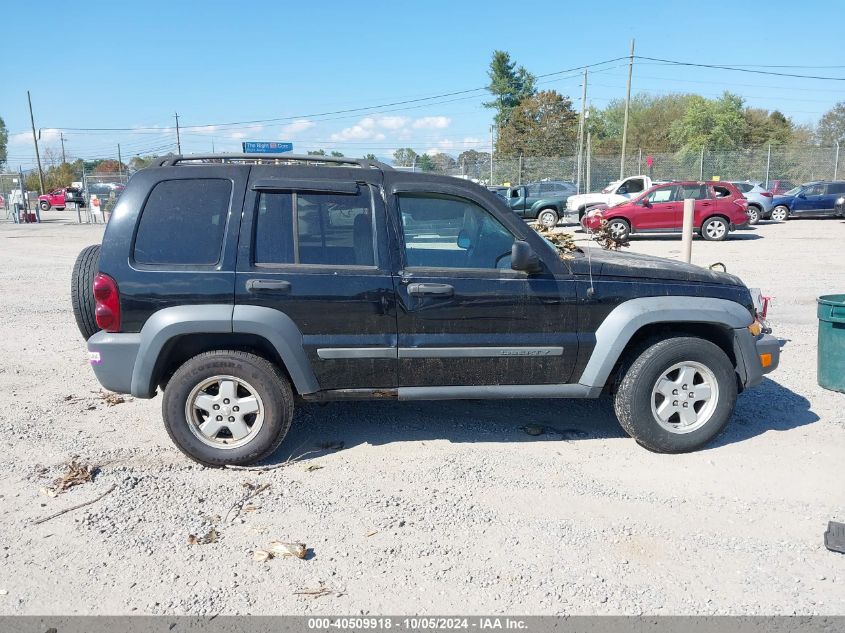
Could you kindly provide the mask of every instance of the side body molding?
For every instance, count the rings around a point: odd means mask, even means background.
[[[286,314],[272,308],[248,305],[236,305],[233,310],[231,324],[231,332],[253,334],[264,338],[270,342],[276,350],[287,368],[295,388],[301,394],[307,394],[319,391],[319,384],[304,350],[302,333],[294,322]]]
[[[209,304],[207,305],[188,305],[165,308],[154,313],[143,326],[140,335],[140,342],[132,375],[131,392],[135,397],[150,398],[155,392],[155,385],[151,384],[154,369],[161,352],[168,340],[180,335],[202,333],[232,333],[232,316],[233,306],[224,304]]]
[[[659,323],[704,323],[721,325],[732,330],[744,328],[752,323],[752,316],[742,305],[726,299],[682,296],[639,297],[624,302],[611,311],[596,331],[596,346],[578,382],[582,385],[599,389],[604,386],[614,366],[633,335],[643,326]]]

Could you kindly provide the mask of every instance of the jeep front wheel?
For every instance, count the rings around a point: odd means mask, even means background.
[[[282,441],[290,428],[294,410],[292,389],[286,377],[272,364],[263,358],[243,351],[219,350],[201,354],[190,359],[179,367],[167,384],[162,405],[165,427],[176,446],[191,459],[209,466],[246,465],[259,461],[273,453]]]
[[[771,219],[778,222],[782,222],[788,220],[789,216],[789,208],[784,205],[778,205],[772,210],[771,215]]]
[[[645,348],[626,369],[614,397],[614,408],[621,425],[640,444],[653,451],[663,453],[680,453],[695,450],[707,444],[721,432],[733,414],[737,395],[736,377],[733,365],[723,350],[707,340],[691,337],[672,337],[654,343]]]
[[[48,211],[51,207],[51,205],[48,201],[44,200],[39,202],[39,206],[42,211]]]

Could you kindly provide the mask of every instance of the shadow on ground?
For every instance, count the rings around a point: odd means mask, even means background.
[[[615,418],[610,398],[603,397],[596,400],[485,400],[413,402],[382,401],[336,402],[323,405],[309,404],[299,407],[290,432],[279,450],[269,460],[273,464],[306,454],[303,459],[308,460],[336,450],[325,446],[343,442],[343,449],[362,444],[382,445],[397,442],[414,442],[444,440],[454,443],[489,442],[578,441],[584,439],[629,439]],[[809,400],[772,381],[764,378],[763,384],[739,396],[736,413],[724,433],[707,448],[713,449],[752,438],[770,431],[787,431],[819,420],[811,410]],[[527,425],[543,427],[544,433],[530,436],[524,429]],[[631,441],[632,451],[637,449]]]

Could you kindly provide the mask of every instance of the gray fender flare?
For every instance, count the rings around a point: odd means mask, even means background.
[[[302,333],[292,319],[283,312],[267,307],[247,305],[238,305],[234,307],[232,318],[232,331],[238,333],[247,333],[263,337],[273,345],[283,362],[298,393],[303,394],[313,393],[319,391],[319,385],[311,365],[304,350]]]
[[[141,330],[138,350],[132,376],[131,393],[137,397],[147,398],[152,396],[155,390],[152,379],[156,364],[165,345],[175,337],[188,334],[247,333],[263,337],[274,347],[285,365],[297,390],[301,393],[312,393],[319,390],[318,383],[302,346],[302,334],[292,320],[282,312],[270,308],[255,306],[236,306],[224,304],[178,306],[159,310],[148,319]]]
[[[732,330],[745,328],[752,323],[752,315],[741,305],[727,299],[681,296],[635,298],[624,302],[611,311],[596,331],[596,344],[589,361],[578,382],[585,386],[598,389],[603,388],[614,367],[628,343],[637,331],[644,326],[659,323],[704,323],[721,325]]]
[[[156,312],[148,318],[141,330],[139,347],[132,375],[131,390],[133,396],[145,398],[152,397],[155,391],[152,379],[155,366],[166,343],[174,337],[187,334],[206,333],[231,333],[232,305],[210,304],[212,305],[188,305],[165,308]]]

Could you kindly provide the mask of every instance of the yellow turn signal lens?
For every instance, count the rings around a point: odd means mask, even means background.
[[[769,353],[759,354],[760,361],[763,368],[769,367],[772,363],[772,355]]]
[[[748,329],[753,336],[758,336],[762,331],[762,326],[756,319],[753,323],[748,326]]]

